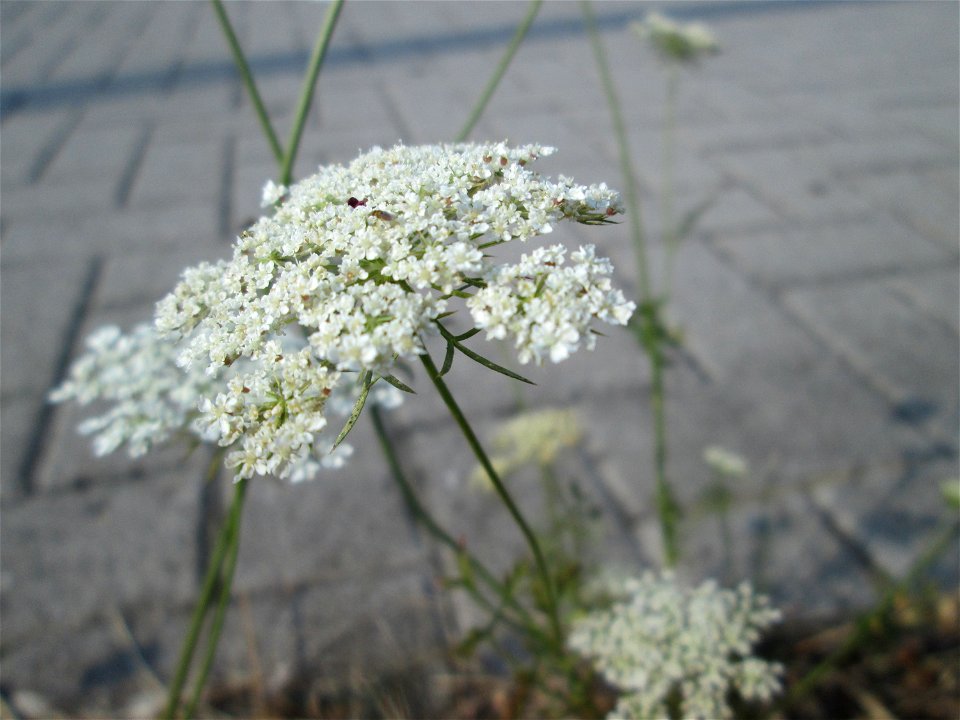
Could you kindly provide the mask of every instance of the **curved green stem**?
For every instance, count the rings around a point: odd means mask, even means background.
[[[236,494],[241,496],[238,502],[236,495],[227,523],[230,533],[227,554],[219,580],[219,598],[216,610],[212,620],[207,641],[207,648],[195,682],[194,690],[184,716],[188,718],[193,717],[214,660],[231,595],[233,579],[239,553],[240,537],[240,527],[242,516],[242,497],[245,491],[246,481],[241,479],[238,484]]]
[[[498,595],[502,603],[509,605],[518,616],[517,621],[505,616],[505,621],[517,628],[534,636],[541,640],[547,640],[528,612],[481,561],[471,554],[448,532],[441,526],[420,501],[413,486],[404,473],[395,450],[387,432],[380,408],[375,405],[370,410],[373,425],[393,478],[398,485],[408,507],[415,517],[432,536],[455,553],[464,556],[473,571],[492,591]],[[467,585],[466,590],[476,602],[486,609],[492,612],[497,610],[496,606],[483,596],[475,586]]]
[[[419,356],[430,378],[475,455],[477,459],[488,475],[495,489],[524,536],[533,554],[547,597],[547,613],[550,619],[552,632],[557,643],[562,645],[563,635],[560,623],[558,606],[552,577],[548,570],[544,555],[533,531],[507,490],[463,413],[456,402],[429,354],[425,353]]]
[[[461,142],[467,138],[482,115],[488,103],[505,73],[534,20],[542,4],[542,0],[532,0],[525,16],[518,27],[511,41],[489,80],[466,122],[456,137],[456,142]]]
[[[289,185],[292,178],[293,167],[306,120],[312,100],[317,79],[332,37],[344,0],[334,0],[328,10],[320,33],[308,64],[308,71],[303,84],[298,106],[294,116],[294,121],[282,161],[280,181],[282,185]]]
[[[195,607],[190,626],[180,654],[174,676],[169,688],[167,705],[163,717],[167,720],[173,720],[189,670],[205,616],[210,607],[221,576],[220,572],[234,539],[234,521],[228,520],[221,529],[203,583],[200,596]],[[236,485],[229,518],[239,517],[244,501],[246,481],[240,480]]]
[[[244,55],[221,0],[211,0],[215,12],[231,51],[235,63],[247,90],[261,126],[277,163],[281,163],[284,157],[284,153],[270,121],[268,113],[255,84],[251,70]]]

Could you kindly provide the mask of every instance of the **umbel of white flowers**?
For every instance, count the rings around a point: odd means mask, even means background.
[[[109,405],[107,411],[81,422],[80,433],[93,435],[96,455],[106,455],[125,445],[130,456],[137,457],[168,441],[179,439],[195,442],[218,442],[220,435],[205,422],[198,421],[199,407],[224,390],[243,364],[238,364],[215,375],[207,374],[202,367],[182,368],[175,363],[181,348],[169,338],[159,337],[152,323],[138,325],[125,334],[117,326],[104,326],[90,334],[86,341],[86,352],[72,364],[67,379],[49,395],[52,402],[73,400],[85,406],[96,401]],[[331,453],[334,437],[329,432],[316,434],[311,444],[302,445],[299,455],[287,464],[284,476],[295,482],[313,478],[321,468],[334,469],[341,468],[354,449],[343,442]],[[328,414],[334,417],[347,417],[354,405],[359,389],[355,384],[341,383],[327,402]],[[402,403],[402,393],[394,387],[381,385],[371,390],[367,402],[389,410]],[[295,338],[287,338],[286,346],[295,349],[298,344]]]
[[[735,591],[721,589],[711,580],[694,589],[684,588],[670,572],[656,574],[649,572],[638,578],[630,578],[604,588],[611,602],[607,608],[587,614],[575,623],[568,641],[570,648],[592,660],[601,675],[623,693],[609,718],[667,718],[678,712],[683,718],[731,718],[728,696],[733,689],[745,700],[767,701],[780,690],[780,666],[751,656],[752,648],[766,628],[780,619],[780,612],[770,607],[765,597],[754,595],[748,583],[741,584]]]
[[[425,353],[422,336],[437,331],[453,298],[462,298],[476,330],[485,330],[488,338],[512,339],[521,363],[563,360],[580,347],[594,348],[594,321],[625,325],[636,306],[609,282],[613,267],[589,245],[570,253],[561,245],[536,248],[513,263],[497,263],[491,252],[498,245],[549,233],[559,220],[602,225],[623,210],[619,195],[602,184],[583,187],[564,177],[552,182],[530,170],[529,163],[554,151],[534,144],[513,149],[500,143],[375,148],[346,166],[330,166],[288,189],[268,182],[263,199],[274,209],[240,236],[231,259],[186,269],[177,288],[157,305],[156,333],[137,336],[133,343],[161,343],[165,354],[187,372],[198,403],[194,431],[234,449],[226,458],[239,480],[258,474],[292,475],[316,452],[318,438],[327,426],[330,402],[359,378],[391,377],[397,362]],[[103,449],[142,435],[128,431],[132,408],[102,441]],[[82,397],[81,377],[56,397]],[[87,363],[106,371],[105,356]],[[183,413],[187,404],[166,396]],[[151,362],[135,353],[137,363]],[[203,373],[213,384],[203,385]]]
[[[700,23],[678,23],[656,12],[650,12],[642,22],[635,22],[630,26],[642,39],[649,40],[656,52],[663,60],[687,64],[696,63],[703,55],[719,53],[719,44],[715,36],[708,27]]]

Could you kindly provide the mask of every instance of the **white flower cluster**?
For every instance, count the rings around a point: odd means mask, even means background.
[[[117,326],[105,326],[92,333],[86,340],[87,352],[71,365],[68,378],[49,395],[52,402],[76,401],[84,405],[96,400],[111,402],[111,408],[102,415],[85,420],[79,427],[81,433],[95,435],[94,448],[97,455],[106,455],[126,443],[131,457],[140,456],[178,431],[187,429],[196,413],[197,402],[216,386],[216,380],[202,373],[181,371],[174,363],[177,351],[173,343],[158,337],[152,325],[141,324],[125,335]]]
[[[719,53],[719,43],[710,29],[701,23],[680,24],[656,12],[650,12],[643,21],[632,24],[632,28],[642,38],[650,41],[657,53],[665,60],[683,63],[693,63],[699,60],[702,55]]]
[[[741,455],[716,445],[706,447],[703,453],[704,462],[709,468],[722,477],[733,478],[744,477],[748,470],[748,463]]]
[[[580,248],[565,266],[562,246],[536,250],[514,265],[497,265],[487,251],[494,246],[551,232],[553,223],[564,219],[599,225],[622,211],[619,195],[604,185],[578,186],[563,176],[555,183],[532,172],[527,165],[553,149],[532,145],[512,149],[502,144],[376,148],[346,166],[330,166],[290,188],[267,184],[263,202],[276,208],[239,237],[232,259],[187,269],[175,290],[157,305],[157,331],[183,345],[178,361],[187,368],[203,364],[212,375],[239,363],[225,389],[202,403],[202,422],[221,433],[221,442],[241,441],[243,448],[229,459],[241,477],[268,472],[285,474],[288,463],[302,455],[326,424],[325,404],[347,372],[388,376],[398,359],[409,359],[423,352],[422,335],[434,332],[452,297],[465,297],[476,327],[487,329],[490,337],[514,336],[521,361],[561,360],[580,347],[593,348],[592,321],[626,324],[635,306],[610,286],[610,263],[596,257],[592,246]],[[303,337],[306,345],[292,353],[283,348],[284,336]]]
[[[266,423],[277,422],[281,413],[289,413],[292,421],[279,423],[286,443],[276,443],[281,452],[271,457],[249,457],[251,443],[245,435],[240,448],[228,456],[228,465],[239,467],[238,476],[248,477],[255,469],[265,474],[275,471],[294,482],[312,478],[320,468],[340,468],[353,449],[345,443],[330,452],[334,437],[319,433],[327,423],[310,412],[320,392],[331,415],[345,418],[352,409],[358,390],[355,383],[340,383],[333,392],[327,386],[291,387],[291,373],[278,374],[271,385],[247,387],[238,382],[239,364],[213,376],[200,367],[180,368],[175,361],[183,348],[158,334],[152,324],[141,324],[125,335],[116,326],[105,326],[92,333],[86,341],[87,351],[72,364],[68,379],[49,394],[52,402],[76,401],[83,405],[96,401],[105,401],[111,405],[105,413],[85,420],[79,428],[82,433],[95,435],[94,448],[98,455],[107,454],[126,444],[130,456],[137,457],[177,434],[227,446],[236,443],[245,432],[255,439]],[[379,386],[372,391],[369,401],[390,408],[402,402],[401,393],[391,386]],[[305,350],[288,341],[282,351],[302,360]],[[276,344],[272,349],[278,354],[282,352]]]
[[[499,427],[492,441],[490,460],[498,474],[502,477],[528,465],[549,466],[564,448],[574,447],[581,441],[583,432],[575,411],[571,409],[558,409],[548,408],[519,414]],[[492,489],[489,476],[482,466],[476,465],[470,477],[470,482],[481,487]]]
[[[509,336],[514,337],[520,362],[525,364],[532,359],[540,365],[546,356],[556,363],[565,359],[583,343],[589,351],[595,347],[596,335],[589,330],[592,319],[597,318],[608,323],[626,325],[635,307],[625,301],[621,292],[611,288],[609,276],[613,271],[609,260],[596,257],[593,246],[582,247],[571,255],[572,265],[564,266],[565,247],[560,245],[539,248],[522,256],[519,263],[501,266],[490,271],[486,278],[486,285],[467,301],[477,327],[487,331],[487,338],[503,339]]]
[[[745,700],[767,701],[780,690],[780,666],[751,656],[751,646],[757,642],[762,631],[780,618],[779,612],[769,606],[765,597],[755,595],[746,582],[735,591],[720,589],[711,580],[692,590],[681,587],[671,573],[646,573],[642,577],[629,579],[610,589],[614,600],[608,609],[592,612],[576,622],[568,641],[571,649],[592,660],[603,677],[623,693],[610,718],[638,718],[668,717],[678,709],[684,718],[729,718],[728,693],[733,689]],[[671,704],[678,701],[680,708],[671,708]]]

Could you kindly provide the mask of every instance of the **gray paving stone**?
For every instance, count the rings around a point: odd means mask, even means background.
[[[41,219],[45,222],[54,221],[72,224],[76,227],[92,216],[103,216],[113,210],[118,178],[106,176],[87,177],[81,184],[75,181],[43,182],[36,185],[4,188],[5,216],[12,222],[36,222]]]
[[[871,199],[878,210],[887,211],[907,227],[940,244],[950,252],[956,252],[960,235],[960,213],[958,209],[958,195],[947,190],[934,174],[929,171],[904,171],[891,173],[859,175],[848,179],[848,185]],[[944,169],[943,172],[953,176],[955,185],[956,169]]]
[[[159,204],[169,205],[184,200],[203,203],[214,207],[220,194],[221,166],[223,159],[223,142],[219,137],[196,142],[181,142],[161,130],[152,135],[133,185],[130,197],[131,203],[147,206]]]
[[[162,602],[168,605],[186,602],[194,592],[194,564],[191,547],[196,530],[195,512],[199,478],[170,475],[35,497],[3,510],[3,574],[4,654],[29,643],[47,630],[55,632],[80,629],[98,617],[102,619],[113,608],[121,608],[141,602]],[[50,598],[69,598],[69,602],[51,603]]]
[[[185,34],[191,24],[195,22],[200,14],[212,10],[187,4],[180,6],[165,8],[161,11],[156,8],[149,14],[148,19],[141,31],[131,38],[131,46],[115,68],[114,79],[167,71],[172,73],[178,60],[176,46],[182,45]]]
[[[809,496],[802,492],[784,492],[782,487],[771,482],[770,497],[753,500],[738,500],[727,516],[702,517],[697,525],[685,524],[683,535],[684,573],[697,581],[708,578],[721,579],[730,586],[747,578],[757,590],[769,594],[773,603],[789,616],[802,611],[806,617],[833,617],[870,604],[876,596],[869,574],[859,564],[855,555],[840,542],[826,533]],[[644,530],[646,535],[655,537],[658,530],[651,522]]]
[[[684,332],[685,344],[703,370],[743,408],[738,434],[775,450],[786,476],[799,468],[806,474],[868,459],[887,456],[901,446],[919,441],[917,435],[892,419],[888,403],[858,383],[841,363],[772,303],[759,301],[760,290],[752,287],[702,245],[690,243],[681,248],[675,289],[675,316]]]
[[[810,146],[800,146],[783,150],[763,150],[752,152],[741,152],[711,155],[710,162],[718,171],[735,179],[758,197],[788,218],[804,223],[821,222],[826,218],[862,217],[870,211],[870,206],[859,194],[852,192],[832,176],[832,170],[819,151]]]
[[[700,207],[702,202],[712,202],[697,222],[694,232],[698,234],[703,233],[726,234],[734,230],[748,231],[780,225],[781,219],[773,209],[746,189],[735,184],[730,184],[705,197],[686,201],[684,206],[678,208],[678,218],[685,217],[684,212],[691,212]]]
[[[777,233],[765,232],[755,235],[731,234],[717,237],[718,244],[732,259],[737,267],[765,285],[774,287],[805,282],[834,282],[849,277],[950,266],[956,260],[937,244],[885,218],[878,212],[873,217],[862,222],[833,223],[819,228],[804,227]]]
[[[75,7],[67,6],[60,10],[51,9],[45,18],[36,18],[39,22],[37,27],[43,27],[43,35],[34,34],[31,42],[4,65],[3,69],[6,87],[28,86],[47,80],[54,71],[63,63],[78,41],[76,36],[78,27],[83,27],[101,15],[102,10],[93,5]]]
[[[62,148],[52,160],[43,177],[43,184],[59,185],[73,179],[86,181],[91,177],[102,177],[116,183],[120,181],[123,172],[137,146],[142,130],[135,126],[112,127],[104,128],[82,120],[71,134]]]
[[[255,591],[307,582],[352,584],[362,578],[425,565],[424,548],[415,541],[399,495],[386,474],[386,467],[368,428],[356,428],[357,438],[351,433],[348,442],[355,446],[354,456],[343,469],[323,472],[314,480],[295,485],[259,479],[249,490],[250,498],[246,507],[242,542],[245,549],[236,582],[237,592]],[[373,498],[378,509],[370,513]]]
[[[336,692],[360,677],[371,681],[370,667],[377,667],[384,674],[417,668],[443,667],[445,639],[434,617],[434,602],[422,576],[414,568],[382,572],[367,581],[340,581],[276,588],[275,593],[252,595],[246,603],[242,593],[236,596],[226,621],[222,644],[210,686],[243,687],[258,681],[277,691],[296,681],[317,691]]]
[[[4,269],[26,267],[31,264],[55,266],[65,264],[72,267],[83,263],[95,254],[108,254],[112,252],[183,252],[186,266],[192,250],[198,258],[209,248],[218,247],[217,208],[196,199],[169,205],[135,203],[122,210],[98,211],[75,219],[69,212],[51,217],[28,213],[12,218],[4,239],[2,261]]]
[[[0,502],[6,507],[22,494],[20,479],[20,472],[28,450],[37,413],[37,399],[29,396],[5,398],[0,406],[0,445],[2,449],[0,456]]]
[[[944,101],[944,105],[921,108],[904,107],[886,111],[901,121],[902,125],[908,128],[917,130],[926,137],[938,143],[956,154],[960,145],[956,133],[952,131],[957,127],[958,117],[956,101]]]
[[[9,189],[31,182],[31,174],[41,152],[61,133],[67,124],[72,124],[73,120],[70,112],[50,112],[40,117],[14,116],[3,120],[2,128],[5,140],[3,162],[0,172],[4,193]]]
[[[97,5],[87,19],[82,33],[69,54],[51,73],[49,80],[56,82],[83,77],[93,77],[103,82],[112,74],[120,60],[128,52],[133,41],[145,26],[152,12],[149,7],[135,5],[112,8],[107,13],[105,5]]]
[[[83,220],[71,220],[69,216],[52,219],[26,215],[14,220],[4,217],[4,233],[0,266],[4,271],[20,268],[28,268],[35,265],[65,263],[72,265],[82,264],[95,254],[95,250],[87,245],[80,230]]]
[[[897,413],[918,426],[931,428],[946,438],[955,438],[957,430],[957,379],[960,374],[960,351],[956,332],[945,328],[896,295],[881,280],[861,283],[847,283],[840,287],[826,287],[792,290],[785,295],[785,302],[808,326],[830,346],[832,352],[843,358],[874,387],[888,398]]]
[[[943,502],[942,487],[945,482],[955,482],[958,475],[957,458],[946,453],[914,453],[906,456],[901,462],[880,466],[870,466],[852,471],[838,483],[826,483],[814,489],[812,495],[814,502],[832,522],[831,533],[850,539],[879,570],[894,578],[905,578],[915,565],[942,537],[955,513]],[[950,543],[936,565],[936,579],[945,587],[956,586],[958,564],[956,543]]]
[[[29,692],[42,703],[38,717],[70,717],[82,712],[97,716],[113,716],[126,706],[129,698],[145,693],[157,694],[160,682],[151,671],[163,648],[155,641],[171,631],[169,623],[158,622],[156,618],[146,621],[136,617],[129,609],[104,611],[110,615],[101,622],[77,628],[66,628],[53,625],[36,634],[32,641],[9,649],[4,648],[4,679],[17,689],[10,698],[14,707],[24,712],[27,705],[19,699]],[[124,622],[137,625],[137,633],[147,638],[141,646],[131,641]],[[143,711],[124,715],[129,717],[148,716],[152,713]],[[180,623],[185,630],[186,618]],[[160,712],[160,708],[152,708],[153,712]],[[172,656],[175,649],[167,650]]]
[[[234,173],[230,203],[231,217],[230,223],[232,228],[245,227],[262,215],[266,210],[260,207],[264,183],[270,179],[276,180],[280,174],[275,162],[270,158],[265,150],[256,154],[260,159],[256,161],[245,161],[241,159],[243,152],[242,147],[238,153],[237,165]],[[235,240],[235,235],[231,240]]]
[[[96,310],[123,311],[123,320],[130,322],[152,322],[155,303],[171,292],[179,281],[184,270],[203,261],[213,262],[229,256],[229,248],[209,245],[189,250],[152,250],[148,248],[141,251],[112,255],[105,261],[96,296]]]
[[[908,302],[913,304],[924,313],[939,320],[946,327],[956,331],[960,326],[960,311],[955,300],[960,296],[960,279],[952,267],[929,273],[905,275],[891,279],[890,284]]]
[[[72,326],[76,306],[83,302],[91,268],[88,263],[60,263],[19,268],[14,270],[4,269],[2,288],[3,323],[0,327],[0,347],[3,369],[2,387],[4,397],[36,395],[45,393],[56,372],[62,351],[62,344],[67,338]]]

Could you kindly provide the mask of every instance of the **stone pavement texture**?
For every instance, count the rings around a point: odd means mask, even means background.
[[[667,374],[670,472],[685,508],[683,569],[690,577],[753,578],[791,614],[835,613],[870,603],[877,573],[903,574],[946,518],[939,483],[958,476],[958,15],[955,3],[759,3],[666,5],[676,17],[710,22],[724,51],[680,79],[676,184],[678,211],[716,199],[675,259],[670,313],[685,339]],[[2,467],[1,688],[5,702],[36,694],[66,711],[128,714],[169,677],[210,547],[210,527],[223,516],[229,486],[202,482],[209,456],[172,449],[135,461],[119,456],[95,460],[75,428],[84,411],[44,403],[88,332],[107,321],[128,326],[145,319],[185,266],[226,255],[238,230],[259,212],[259,190],[275,169],[210,7],[204,3],[0,2],[2,186]],[[234,599],[216,672],[220,681],[274,688],[303,674],[313,679],[365,677],[421,661],[445,668],[442,648],[462,632],[470,613],[434,587],[446,559],[411,522],[365,422],[353,438],[358,451],[347,469],[301,486],[258,480],[250,491]],[[297,176],[379,144],[436,142],[453,138],[527,8],[523,3],[363,2],[345,6],[303,140]],[[585,441],[563,465],[609,513],[601,557],[635,568],[659,562],[652,499],[648,368],[627,333],[614,333],[562,365],[530,371],[539,387],[521,390],[525,407],[573,407],[585,427]],[[472,138],[550,143],[561,150],[541,170],[621,186],[614,136],[577,3],[547,2]],[[405,461],[437,514],[494,564],[506,564],[518,540],[500,506],[465,482],[474,464],[436,399],[424,390],[389,418]],[[650,234],[657,232],[664,72],[627,27],[655,5],[605,2],[595,6],[625,111]],[[290,124],[304,66],[325,10],[321,4],[236,2],[227,6],[281,135]],[[484,438],[517,409],[517,388],[460,360],[451,385]],[[701,500],[711,478],[701,452],[715,443],[744,454],[752,470],[730,488],[736,500],[725,518],[704,513]],[[634,292],[633,255],[625,226],[565,230],[572,242],[590,240],[616,261],[621,285]],[[939,581],[957,586],[956,548],[937,568]],[[521,500],[534,504],[537,493],[518,481]]]

